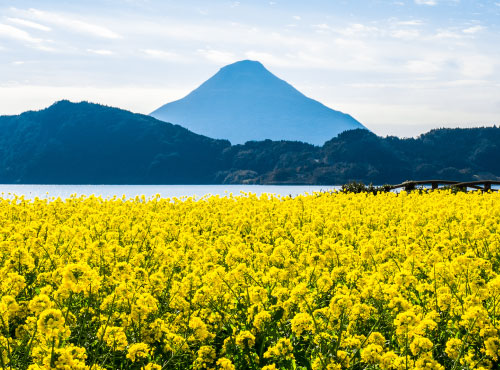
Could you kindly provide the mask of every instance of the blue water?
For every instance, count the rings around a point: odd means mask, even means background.
[[[321,185],[312,186],[306,185],[302,186],[274,185],[20,185],[0,184],[0,197],[5,198],[13,198],[14,195],[23,196],[27,199],[33,199],[36,197],[43,199],[58,198],[64,199],[74,196],[79,196],[83,195],[88,196],[93,195],[105,198],[119,197],[132,198],[143,195],[147,198],[155,197],[158,193],[162,198],[170,198],[195,197],[195,199],[200,199],[206,196],[211,195],[227,196],[231,194],[236,196],[248,193],[256,194],[258,196],[264,193],[282,196],[295,196],[303,194],[311,194],[315,192],[323,192],[337,190],[341,188],[340,186],[333,186]],[[493,186],[494,189],[500,189],[498,186]]]
[[[33,199],[36,197],[43,199],[60,197],[62,200],[71,196],[90,195],[101,196],[104,198],[110,198],[114,196],[120,197],[133,198],[144,195],[148,199],[158,194],[163,198],[169,198],[194,197],[198,199],[208,195],[212,195],[227,196],[231,194],[235,195],[239,195],[243,193],[252,193],[259,196],[264,193],[285,196],[296,196],[302,194],[325,191],[329,191],[341,188],[338,186],[313,186],[249,185],[14,185],[4,184],[0,186],[0,196],[4,198],[12,198],[14,194],[19,196],[23,195],[27,199]]]

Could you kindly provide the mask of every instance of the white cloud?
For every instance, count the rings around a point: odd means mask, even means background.
[[[479,32],[485,29],[485,27],[478,25],[477,26],[473,26],[462,30],[463,33],[468,34],[474,34]]]
[[[448,81],[443,83],[443,86],[462,87],[469,87],[476,86],[483,87],[487,86],[491,84],[491,82],[487,80],[475,79],[460,79],[462,80],[458,80]]]
[[[104,49],[87,49],[87,52],[94,54],[106,56],[109,56],[115,54],[112,51]]]
[[[34,50],[35,49],[48,52],[56,52],[61,50],[59,50],[49,46],[38,44],[34,46]]]
[[[41,24],[24,19],[16,18],[7,18],[8,22],[14,23],[18,25],[30,28],[47,32],[51,30],[51,28]]]
[[[277,56],[267,52],[257,51],[251,50],[246,52],[245,53],[245,57],[252,60],[257,60],[261,62],[265,65],[275,67],[297,67],[297,63],[294,57],[284,55]]]
[[[291,69],[309,70],[314,69],[336,71],[340,70],[347,71],[364,71],[376,69],[379,65],[372,55],[372,51],[366,44],[359,40],[345,39],[337,38],[329,48],[325,48],[322,53],[303,51],[288,52],[284,53],[274,52],[270,52],[262,50],[250,50],[244,53],[246,58],[260,61],[267,66]]]
[[[414,39],[418,38],[420,36],[420,32],[418,30],[412,29],[396,29],[398,30],[394,30],[391,32],[391,36],[398,39],[403,39],[407,40]]]
[[[329,26],[329,25],[325,23],[320,23],[322,24],[316,24],[312,25],[312,28],[316,30],[316,33],[321,34],[328,33],[334,30],[333,29],[333,28]]]
[[[474,55],[472,56],[462,56],[459,61],[461,73],[464,76],[471,79],[480,79],[490,75],[494,72],[495,62],[489,57],[482,55]]]
[[[442,29],[438,29],[436,34],[432,37],[436,39],[460,39],[464,36],[452,30]]]
[[[4,37],[13,39],[26,42],[36,44],[34,43],[39,43],[43,41],[42,39],[33,37],[29,33],[25,31],[10,25],[0,24],[0,37]]]
[[[412,60],[407,63],[407,67],[408,71],[412,73],[423,74],[432,74],[440,71],[441,70],[440,63],[434,61],[426,60]]]
[[[209,14],[209,11],[205,9],[201,8],[197,8],[196,11],[199,14],[205,16]]]
[[[225,0],[218,6],[203,3],[211,17],[203,17],[196,13],[195,5],[162,6],[164,12],[153,14],[150,7],[144,14],[135,6],[132,14],[125,8],[119,17],[104,7],[102,13],[91,12],[73,13],[78,7],[63,5],[55,7],[50,12],[40,6],[40,10],[7,9],[0,21],[17,29],[0,29],[0,42],[9,49],[9,59],[4,64],[4,80],[20,81],[24,84],[54,84],[62,87],[50,89],[48,96],[78,100],[91,100],[147,112],[168,101],[177,99],[189,91],[173,96],[159,92],[154,104],[141,97],[143,84],[149,84],[152,89],[168,82],[172,88],[192,89],[222,66],[246,58],[260,60],[274,73],[288,81],[309,96],[352,114],[368,125],[378,122],[401,123],[402,131],[407,124],[443,121],[450,122],[462,120],[462,111],[469,111],[469,118],[482,111],[473,107],[483,103],[483,111],[491,113],[498,103],[500,74],[498,51],[490,46],[497,44],[499,35],[494,33],[489,19],[474,15],[474,21],[443,14],[414,15],[415,1],[405,1],[405,6],[397,7],[397,18],[385,15],[365,17],[361,14],[333,13],[321,15],[309,10],[287,12],[282,1],[273,8],[269,4],[245,6],[245,12],[230,10],[231,0]],[[25,108],[37,107],[37,102],[51,103],[40,87],[26,87],[23,93],[16,89],[17,101],[4,90],[1,96]],[[94,68],[88,69],[87,58],[78,58],[83,53],[102,55],[118,55],[130,72],[124,77],[122,68],[116,69],[115,57],[93,57]],[[435,7],[427,2],[419,7],[419,11],[432,12],[442,4],[451,4],[451,0],[433,0]],[[15,50],[19,45],[61,53],[57,58],[26,50]],[[10,20],[7,16],[52,28],[52,33]],[[29,65],[15,66],[12,61],[35,61],[41,61],[31,71]],[[299,16],[302,23],[314,18],[306,27],[286,28],[287,22],[299,24]],[[116,94],[125,80],[140,87],[129,86],[124,94]],[[105,93],[99,88],[85,88],[92,83],[109,84]],[[84,22],[85,26],[71,26],[60,18]],[[411,118],[407,113],[409,108],[426,113]],[[97,36],[103,39],[81,38],[76,32]],[[126,36],[126,42],[109,43],[121,35]],[[16,38],[23,42],[3,42],[1,37]],[[391,113],[377,114],[386,109],[395,109]],[[49,35],[55,41],[39,40]],[[12,107],[2,105],[2,113]],[[261,17],[262,8],[270,13]],[[498,123],[500,108],[495,108]]]
[[[231,63],[236,61],[236,57],[233,53],[225,51],[210,49],[199,49],[198,48],[197,53],[206,59],[212,62],[214,62],[218,64],[226,64]]]
[[[397,22],[397,25],[404,26],[420,26],[424,24],[425,23],[421,20],[410,20],[408,21],[401,21]]]
[[[42,21],[55,25],[60,26],[73,31],[98,37],[109,39],[117,39],[122,37],[119,34],[105,27],[95,24],[83,21],[74,17],[68,15],[34,9],[29,9],[29,14],[36,19]]]
[[[190,60],[186,57],[181,55],[175,52],[168,51],[155,49],[141,49],[140,51],[144,53],[145,55],[149,57],[167,61],[176,62],[185,62]]]
[[[418,5],[425,5],[432,6],[437,5],[437,0],[415,0],[415,3]]]
[[[353,23],[346,27],[341,29],[337,29],[336,32],[345,36],[353,36],[368,35],[372,35],[380,30],[377,27],[369,26],[359,23]]]

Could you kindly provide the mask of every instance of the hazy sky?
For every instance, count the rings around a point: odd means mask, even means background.
[[[500,0],[365,0],[252,1],[88,0],[77,1],[63,0],[0,0],[0,114],[17,114],[30,109],[40,109],[64,98],[74,101],[86,100],[119,107],[142,113],[149,113],[164,103],[181,98],[227,64],[243,59],[259,60],[272,72],[309,96],[333,108],[350,114],[378,134],[415,135],[434,127],[458,127],[500,124]]]

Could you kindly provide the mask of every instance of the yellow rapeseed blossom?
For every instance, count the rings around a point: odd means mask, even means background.
[[[436,370],[497,369],[500,356],[499,326],[500,300],[500,193],[463,192],[441,191],[362,194],[328,192],[290,197],[246,194],[239,196],[169,199],[77,197],[27,200],[21,197],[0,200],[0,368],[25,369],[79,369],[108,370],[117,368],[158,369],[305,369]]]
[[[132,362],[136,362],[148,357],[150,350],[148,345],[144,343],[133,343],[128,349],[126,357],[132,361]]]
[[[415,355],[416,355],[430,351],[432,349],[433,345],[432,341],[427,338],[419,336],[415,336],[417,337],[414,337],[410,345],[410,349],[414,356]]]
[[[128,341],[125,333],[122,327],[108,326],[104,326],[98,329],[97,336],[101,338],[108,347],[118,351],[124,350],[128,346]]]
[[[261,331],[265,329],[265,326],[271,322],[271,316],[269,312],[267,311],[262,311],[255,315],[253,323],[254,327],[258,330]]]
[[[54,338],[58,336],[65,331],[65,319],[61,311],[57,309],[45,309],[40,315],[37,323],[39,332],[43,335],[49,338]]]
[[[264,354],[264,358],[272,358],[276,360],[280,360],[289,361],[294,359],[293,350],[293,346],[289,338],[282,338],[273,346],[269,347],[267,351]]]
[[[307,313],[297,313],[291,321],[292,329],[293,333],[294,333],[299,336],[303,334],[313,330],[314,327],[312,317]]]
[[[236,344],[241,347],[250,347],[254,346],[255,342],[255,336],[249,331],[242,331],[237,335],[236,340]]]
[[[224,357],[222,357],[218,359],[216,364],[218,369],[223,370],[234,370],[236,369],[234,365],[231,360]]]
[[[383,347],[379,345],[375,344],[369,344],[367,347],[361,350],[361,360],[367,364],[375,364],[381,361],[381,355],[383,351]]]

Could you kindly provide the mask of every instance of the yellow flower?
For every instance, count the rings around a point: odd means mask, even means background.
[[[261,368],[261,370],[277,370],[277,369],[275,364],[269,364],[271,365],[267,365]]]
[[[455,360],[459,357],[461,348],[462,348],[462,342],[460,339],[456,338],[452,338],[447,341],[446,346],[445,352],[450,359]]]
[[[236,337],[236,344],[241,347],[253,347],[255,343],[255,337],[251,332],[247,331],[241,331]]]
[[[270,346],[264,354],[264,358],[272,358],[276,360],[289,361],[294,359],[293,351],[293,347],[290,339],[286,338],[280,338],[274,346]]]
[[[65,326],[65,320],[63,316],[61,311],[57,309],[47,309],[41,313],[37,323],[39,332],[49,338],[57,337],[57,336],[65,331],[64,324]]]
[[[500,338],[496,337],[489,337],[484,343],[486,351],[486,355],[491,358],[495,361],[497,361],[500,354]]]
[[[271,322],[271,316],[269,312],[267,311],[262,311],[255,315],[253,323],[254,327],[258,330],[261,331],[264,329],[267,324]]]
[[[4,326],[8,322],[11,317],[15,317],[19,310],[20,309],[19,305],[14,297],[6,295],[7,296],[3,296],[0,300],[0,314],[4,320]]]
[[[88,366],[84,363],[87,357],[85,349],[71,345],[68,347],[66,347],[55,349],[54,354],[50,353],[44,359],[43,364],[46,366],[43,368],[53,368],[63,370],[88,370]],[[50,366],[53,362],[54,367]]]
[[[216,354],[215,349],[211,346],[201,346],[199,350],[197,352],[197,357],[193,365],[194,369],[201,369],[210,368],[213,363],[214,363],[216,358]]]
[[[197,340],[202,341],[206,339],[206,338],[210,336],[210,334],[205,323],[198,317],[192,317],[189,322],[189,328],[193,330],[193,340]]]
[[[381,355],[383,351],[383,350],[382,346],[375,344],[369,344],[367,347],[362,349],[361,352],[361,358],[364,363],[369,364],[374,364],[379,363],[382,357]]]
[[[389,351],[382,354],[379,365],[382,370],[398,370],[399,368],[397,365],[399,358],[393,351]]]
[[[41,294],[37,296],[36,296],[29,302],[28,306],[31,311],[36,315],[40,314],[43,311],[52,307],[52,303],[49,297],[45,294]]]
[[[413,311],[407,311],[405,312],[399,313],[394,321],[395,326],[397,327],[396,334],[401,335],[406,334],[414,328],[420,321]]]
[[[78,263],[76,264],[72,263],[65,266],[62,273],[62,283],[65,288],[72,292],[77,293],[84,292],[88,294],[91,290],[97,291],[100,285],[100,278],[98,274],[91,267],[86,264],[82,263]]]
[[[236,369],[232,361],[224,357],[222,357],[218,359],[216,364],[220,370],[234,370]]]
[[[170,199],[138,197],[134,199],[72,196],[68,199],[28,200],[21,197],[0,200],[0,366],[20,367],[13,360],[30,359],[30,370],[46,368],[88,369],[103,370],[103,364],[129,363],[133,367],[158,370],[157,356],[168,358],[167,368],[235,369],[267,365],[267,369],[297,367],[294,352],[310,360],[313,370],[356,367],[356,361],[375,370],[441,370],[445,366],[494,370],[500,357],[498,324],[500,292],[498,261],[500,257],[500,193],[434,191],[427,193],[410,192],[373,194],[329,192],[294,197],[256,196],[250,193],[239,196]],[[68,341],[82,343],[80,349]],[[92,354],[84,352],[92,344]]]
[[[370,334],[367,340],[368,343],[372,344],[376,344],[383,347],[385,345],[385,341],[386,341],[384,337],[381,333],[377,332],[374,332]]]
[[[154,363],[148,363],[148,364],[144,366],[144,370],[162,370],[162,366]]]
[[[423,357],[419,358],[415,363],[415,369],[418,370],[444,370],[445,368],[435,360],[429,357]]]
[[[416,336],[412,341],[410,345],[410,349],[414,356],[415,355],[416,355],[430,351],[433,347],[433,343],[427,338],[419,336]]]
[[[297,313],[291,321],[292,328],[292,332],[298,336],[302,335],[304,332],[308,332],[313,330],[314,327],[312,318],[309,314],[305,313]]]
[[[117,351],[121,351],[125,349],[128,345],[128,341],[125,333],[122,327],[108,326],[103,326],[99,328],[99,329],[97,334],[98,338],[102,338],[106,345],[111,348]]]
[[[129,346],[127,353],[126,358],[130,359],[132,362],[136,362],[146,358],[149,356],[150,350],[149,346],[147,344],[143,343],[136,343]]]

